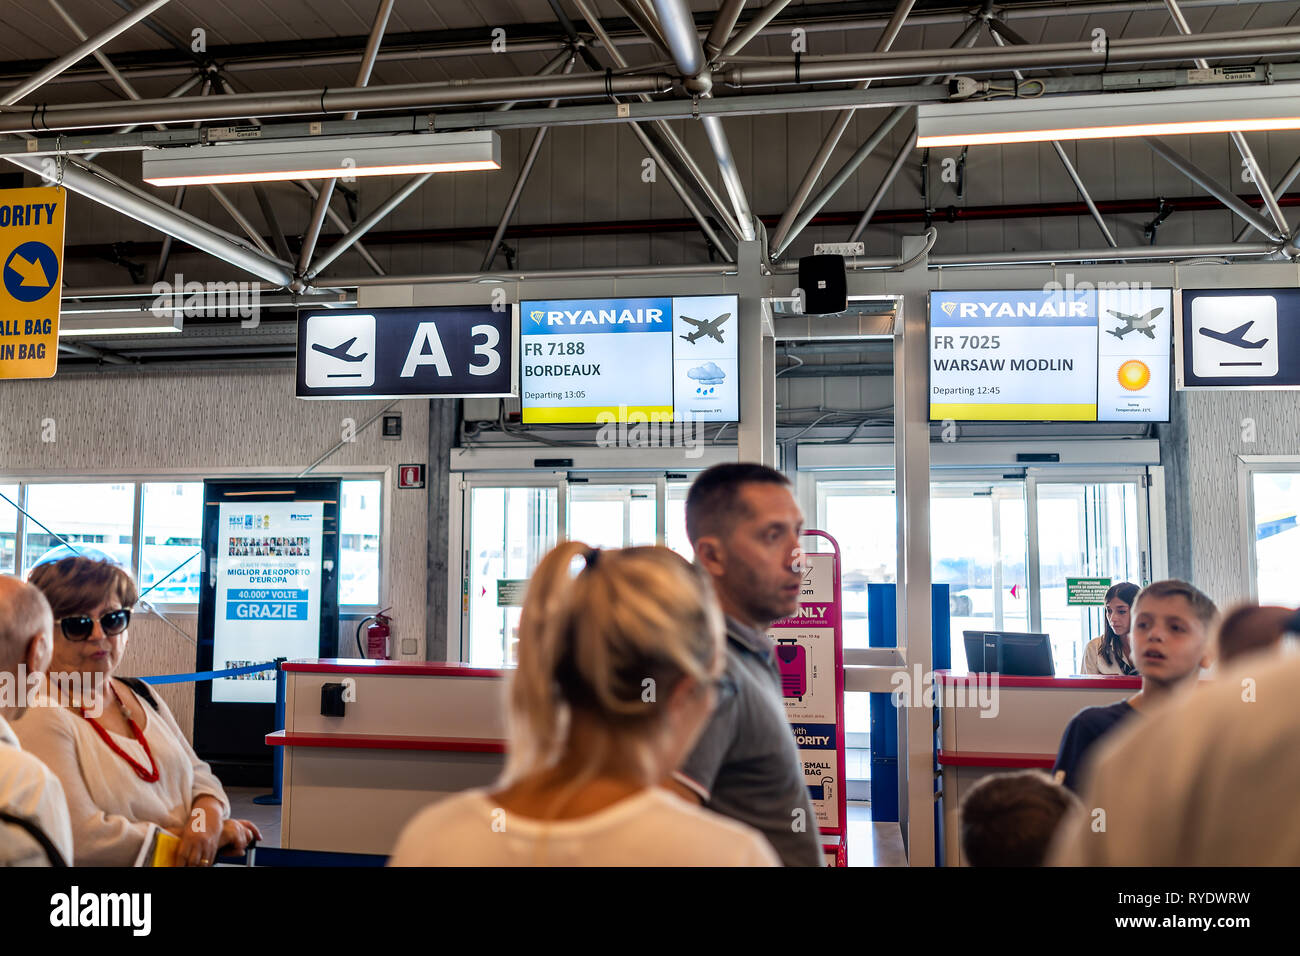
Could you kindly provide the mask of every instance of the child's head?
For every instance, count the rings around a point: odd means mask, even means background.
[[[1172,579],[1153,583],[1140,592],[1133,605],[1130,635],[1134,663],[1145,680],[1164,685],[1176,684],[1193,676],[1202,668],[1209,667],[1212,661],[1212,636],[1218,615],[1217,607],[1207,595],[1187,582]]]
[[[1295,613],[1292,609],[1278,606],[1261,606],[1253,604],[1245,604],[1234,609],[1224,617],[1218,629],[1217,640],[1217,651],[1221,665],[1226,665],[1238,658],[1280,645],[1292,622]]]
[[[962,800],[959,809],[961,846],[966,863],[971,866],[1041,866],[1060,821],[1079,802],[1071,792],[1040,771],[1031,770],[988,776],[978,782]]]
[[[594,740],[584,773],[615,753],[637,763],[651,779],[671,771],[688,752],[713,708],[715,683],[724,663],[724,621],[706,575],[676,553],[660,546],[601,551],[573,541],[556,546],[540,563],[530,580],[520,619],[518,663],[509,691],[510,743],[505,777],[512,781],[549,766],[561,757],[568,734],[576,720]]]

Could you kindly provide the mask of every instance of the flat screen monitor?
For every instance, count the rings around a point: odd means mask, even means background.
[[[521,410],[524,424],[640,424],[730,422],[739,421],[738,354],[738,296],[726,295],[646,296],[638,298],[526,300],[520,302]]]
[[[1044,633],[1031,633],[996,631],[963,631],[968,669],[971,673],[982,672],[1021,676],[1054,676],[1054,664],[1049,636]]]
[[[1055,284],[1036,290],[972,291],[935,291],[929,297],[929,399],[931,421],[1080,422],[1165,422],[1169,419],[1172,334],[1172,290],[1121,283],[1078,284],[1065,288]]]

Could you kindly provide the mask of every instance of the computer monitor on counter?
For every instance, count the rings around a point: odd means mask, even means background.
[[[1054,663],[1049,636],[1044,633],[1029,633],[998,631],[967,631],[963,632],[968,668],[970,672],[995,672],[1008,675],[1027,676],[1054,676]]]

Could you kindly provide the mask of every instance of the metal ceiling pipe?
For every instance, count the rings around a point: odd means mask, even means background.
[[[773,256],[780,256],[846,182],[850,179],[865,160],[884,139],[898,122],[910,111],[911,107],[897,107],[886,116],[872,133],[844,163],[822,190],[807,206],[793,223],[785,240],[779,244],[774,244]]]
[[[797,188],[771,239],[771,246],[779,251],[784,249],[796,219],[829,161],[834,150],[856,114],[855,109],[846,109],[837,116]],[[887,52],[894,42],[916,0],[899,0],[892,17],[876,47],[876,52],[881,53]],[[968,36],[973,38],[980,28],[980,21],[974,19],[954,45],[963,45]],[[858,89],[867,89],[870,81],[858,85]]]
[[[656,131],[681,164],[685,173],[710,206],[713,213],[728,231],[738,240],[742,233],[727,205],[700,168],[677,134],[667,122],[657,120],[652,122]],[[623,69],[629,66],[626,59],[604,29],[595,13],[585,0],[573,0],[575,6],[604,48],[617,68]],[[656,162],[663,168],[667,166],[657,148],[651,144],[638,123],[630,123],[630,127],[653,154]],[[702,215],[697,215],[697,204],[678,190],[679,195],[697,218],[706,235],[713,231]],[[649,95],[641,94],[637,97],[643,102],[651,102]],[[670,183],[681,182],[670,172]],[[711,235],[709,240],[717,243]]]
[[[914,139],[915,129],[908,133],[895,157],[875,191],[864,212],[848,238],[849,243],[858,241],[888,191],[892,186],[914,148]]]
[[[703,50],[690,13],[682,0],[653,0],[676,63],[683,76],[687,89],[701,96],[707,96],[712,84],[711,77],[707,74]],[[705,116],[702,120],[706,134],[714,153],[724,184],[729,195],[742,238],[747,241],[755,239],[753,218],[736,163],[720,119],[715,116]]]
[[[357,112],[376,110],[419,110],[446,105],[483,105],[506,101],[531,101],[670,91],[674,78],[662,73],[636,75],[541,77],[472,80],[359,88],[305,90],[280,93],[229,94],[219,97],[139,100],[131,102],[113,101],[84,104],[40,106],[30,110],[0,114],[0,133],[115,126],[133,123],[207,121],[258,117]]]
[[[790,0],[772,0],[759,11],[721,51],[724,58],[737,55],[755,36],[764,31],[775,17],[789,4]]]
[[[129,15],[119,20],[79,45],[0,97],[0,106],[10,106],[20,101],[42,86],[46,82],[95,52],[107,43],[137,23],[167,4],[171,0],[151,0]]]
[[[73,164],[67,164],[63,174],[63,185],[67,188],[178,239],[278,286],[287,286],[293,279],[292,273],[284,265],[230,240],[205,226],[200,227],[168,206],[143,200],[129,192],[118,188]],[[9,161],[25,169],[40,174],[41,168],[39,160],[18,156],[5,156]]]
[[[517,175],[484,258],[481,268],[485,270],[489,269],[497,254],[510,219],[516,208],[523,189],[530,175],[548,131],[548,127],[539,127],[534,134],[533,140]],[[564,68],[566,74],[571,72],[576,62],[576,55],[571,54]],[[549,105],[553,109],[559,102],[554,99]]]
[[[1278,233],[1270,222],[1257,215],[1253,209],[1236,195],[1219,184],[1207,173],[1160,140],[1152,137],[1144,137],[1144,142],[1155,152],[1194,182],[1208,192],[1255,229],[1273,241],[1286,239],[1285,233]]]
[[[323,181],[316,199],[308,226],[303,236],[297,266],[299,274],[306,272],[314,254],[322,226],[326,217],[337,179],[331,178]],[[368,85],[380,44],[396,0],[380,0],[369,37],[358,70],[354,86],[360,88]],[[357,112],[353,111],[345,115],[344,119],[349,121],[357,119]]]
[[[744,7],[747,0],[725,0],[716,15],[704,42],[704,55],[710,63],[718,56],[726,45]]]
[[[1300,158],[1296,158],[1292,165],[1282,177],[1274,188],[1274,195],[1283,196],[1292,184],[1300,175]],[[1249,231],[1251,226],[1245,225],[1237,234],[1234,241],[1240,242]]]
[[[1253,152],[1241,131],[1233,131],[1229,134],[1250,173],[1251,177],[1256,186],[1273,221],[1282,234],[1290,234],[1290,228],[1273,193],[1269,188],[1266,178]],[[1180,34],[1191,35],[1192,31],[1176,0],[1163,0]],[[1200,69],[1208,69],[1207,60],[1197,58],[1195,65]]]
[[[1165,260],[1195,258],[1256,257],[1272,255],[1279,251],[1280,243],[1241,243],[1214,245],[1152,246],[1021,252],[967,253],[929,256],[929,267],[934,268],[949,268],[965,266],[1024,265],[1103,261],[1138,260]]]
[[[837,82],[999,72],[1022,70],[1084,67],[1153,62],[1174,62],[1202,57],[1224,59],[1300,53],[1300,27],[1287,27],[1252,31],[1146,38],[1113,38],[1109,43],[1109,55],[1094,52],[1090,41],[1035,45],[1009,48],[885,53],[858,60],[806,63],[798,69],[800,79],[807,83]],[[725,71],[723,78],[729,87],[795,84],[797,68],[792,61],[789,65],[736,66]]]

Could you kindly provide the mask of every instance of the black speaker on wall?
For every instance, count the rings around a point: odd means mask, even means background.
[[[839,255],[813,255],[799,258],[799,286],[804,292],[804,310],[806,314],[824,315],[842,313],[847,309],[847,292],[845,262],[844,257]]]

